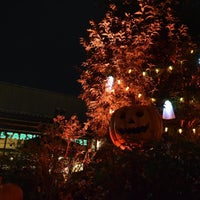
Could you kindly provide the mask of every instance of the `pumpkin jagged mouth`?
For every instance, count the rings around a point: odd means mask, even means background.
[[[138,134],[145,133],[147,130],[149,126],[148,125],[148,124],[143,126],[132,128],[123,129],[121,128],[117,129],[117,133],[118,132],[121,134]]]

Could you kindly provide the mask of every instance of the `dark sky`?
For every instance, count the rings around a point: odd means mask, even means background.
[[[38,1],[22,0],[18,0],[14,1],[6,1],[5,5],[1,8],[3,13],[1,23],[1,37],[0,41],[1,51],[1,59],[0,63],[1,67],[0,73],[1,81],[5,81],[33,87],[51,90],[58,92],[67,93],[78,94],[80,90],[80,87],[76,80],[79,78],[79,73],[77,69],[84,59],[83,55],[83,50],[79,42],[80,37],[85,36],[90,19],[99,19],[102,12],[98,5],[92,0],[74,0],[70,1],[66,0],[59,1],[45,0]]]
[[[100,19],[103,15],[103,8],[102,3],[98,3],[94,0],[53,0],[42,0],[38,1],[28,0],[17,0],[13,1],[5,1],[3,6],[1,4],[1,35],[0,44],[1,50],[0,73],[1,81],[11,82],[27,86],[55,91],[70,94],[79,95],[80,87],[77,81],[80,75],[77,69],[84,60],[83,54],[84,56],[83,50],[79,42],[80,37],[86,36],[89,19]],[[198,12],[196,7],[186,6],[188,7],[183,9],[185,21],[190,24],[193,32],[197,35],[200,25],[200,12]]]

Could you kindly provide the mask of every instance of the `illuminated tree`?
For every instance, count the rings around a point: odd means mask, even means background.
[[[176,97],[177,98],[187,94],[189,89],[188,84],[196,88],[197,79],[194,74],[194,66],[191,71],[188,65],[187,69],[185,63],[191,57],[191,53],[195,52],[195,46],[192,42],[191,38],[188,34],[187,26],[181,24],[179,20],[175,16],[173,8],[173,0],[168,0],[164,2],[149,0],[137,0],[138,5],[131,1],[124,1],[120,6],[115,4],[110,4],[109,9],[104,18],[98,24],[90,20],[91,28],[88,30],[89,36],[88,40],[81,38],[81,42],[87,54],[87,58],[83,65],[84,69],[78,81],[82,84],[83,92],[80,97],[85,101],[88,108],[88,125],[92,131],[101,136],[106,134],[108,131],[109,120],[112,112],[120,107],[137,103],[140,104],[148,104],[156,100],[156,105],[160,107],[164,98]],[[180,93],[184,90],[184,94]],[[193,84],[191,82],[191,76]]]
[[[34,172],[34,176],[31,176],[30,180],[34,183],[34,187],[36,186],[40,188],[35,195],[41,196],[35,199],[43,199],[48,200],[61,199],[57,197],[61,195],[61,189],[66,182],[70,178],[73,173],[83,170],[84,165],[90,162],[90,157],[93,153],[90,148],[90,147],[83,143],[83,139],[85,132],[77,117],[78,116],[73,115],[68,119],[61,115],[57,115],[53,120],[53,124],[40,124],[38,128],[44,134],[34,139],[26,141],[21,149],[22,152],[25,158],[23,162],[23,167],[26,166],[26,173],[30,172],[30,174]],[[33,165],[35,169],[33,172]]]

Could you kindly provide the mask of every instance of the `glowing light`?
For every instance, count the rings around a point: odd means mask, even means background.
[[[168,69],[170,71],[174,70],[173,69],[173,66],[169,66]]]
[[[142,94],[140,92],[138,95],[138,98],[141,98]]]
[[[125,90],[128,91],[129,89],[128,85]]]
[[[109,114],[112,114],[114,111],[115,110],[109,109]]]
[[[112,92],[112,88],[114,83],[114,77],[112,76],[108,76],[107,79],[106,88],[106,92]]]
[[[121,84],[121,80],[118,80],[117,83],[120,84]]]
[[[153,103],[157,101],[156,100],[155,98],[151,98],[151,100]]]
[[[160,69],[156,68],[155,71],[157,73],[159,73]]]
[[[178,100],[183,103],[184,102],[184,98],[182,97]]]
[[[10,160],[10,161],[14,161],[12,160],[14,159],[11,155]]]
[[[129,75],[132,71],[132,69],[129,69],[128,71]]]
[[[194,100],[192,98],[189,102],[190,104],[194,104]]]
[[[194,127],[192,130],[193,135],[194,134],[196,134],[196,129]]]
[[[58,156],[58,161],[62,160],[63,158],[61,155],[59,158]]]
[[[198,58],[198,64],[200,64],[200,58]]]
[[[165,127],[164,129],[164,133],[165,131],[167,134],[168,130],[168,127]]]
[[[147,75],[147,72],[142,72],[142,75],[145,76]]]
[[[97,140],[96,147],[96,148],[98,151],[103,144],[105,142],[102,140]]]
[[[181,135],[183,131],[180,127],[178,130],[179,135],[180,133]]]
[[[173,109],[172,103],[168,100],[166,100],[164,104],[163,113],[162,118],[165,119],[174,119],[175,117],[175,115]]]
[[[74,165],[72,171],[72,172],[76,172],[83,171],[83,163],[79,162],[78,162],[74,163]]]
[[[193,48],[190,52],[192,55],[194,52]]]

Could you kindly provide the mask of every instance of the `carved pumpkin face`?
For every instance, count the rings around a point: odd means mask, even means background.
[[[155,139],[160,139],[160,138],[162,134],[162,120],[159,114],[155,108],[155,107],[148,105],[136,105],[134,106],[129,106],[123,107],[119,109],[114,112],[111,118],[110,125],[110,136],[112,141],[116,146],[120,146],[120,148],[125,149],[127,148],[130,149],[133,143],[140,141],[150,140]]]

